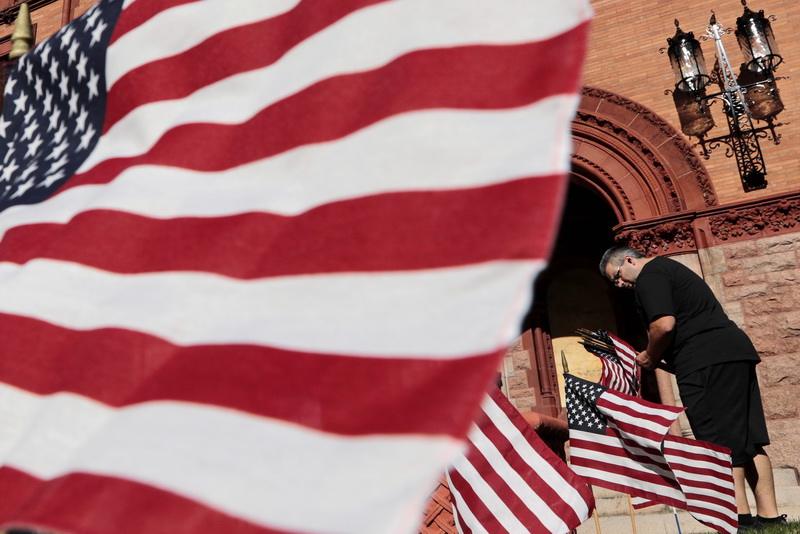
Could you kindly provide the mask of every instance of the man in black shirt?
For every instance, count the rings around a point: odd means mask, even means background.
[[[667,258],[647,258],[633,248],[616,246],[606,251],[600,263],[600,272],[617,287],[633,289],[639,314],[648,328],[648,347],[637,355],[637,362],[644,368],[664,367],[675,374],[682,400],[696,438],[731,448],[740,531],[759,530],[762,524],[785,522],[785,516],[778,516],[771,462],[763,448],[769,441],[755,370],[760,359],[748,336],[728,317],[706,283],[686,266]],[[745,492],[745,479],[749,483],[755,495],[758,514],[755,518],[751,515]]]

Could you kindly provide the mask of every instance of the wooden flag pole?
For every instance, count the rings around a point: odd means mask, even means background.
[[[634,513],[634,509],[632,503],[632,499],[630,495],[628,493],[627,498],[628,496],[629,511],[631,519],[632,527],[633,534],[637,534],[636,523],[635,524]]]

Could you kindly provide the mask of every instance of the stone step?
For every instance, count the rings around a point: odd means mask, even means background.
[[[600,533],[597,532],[595,520],[591,518],[578,528],[578,534],[626,534],[634,532],[627,495],[602,488],[594,487],[598,520],[600,524]],[[792,520],[800,520],[800,483],[796,470],[789,468],[774,470],[777,502],[780,512],[786,514]],[[653,533],[673,534],[679,532],[675,515],[669,506],[658,505],[634,511],[633,515],[636,527],[635,532],[648,534]],[[677,510],[677,520],[680,524],[680,533],[710,533],[710,529],[693,518],[685,511]],[[751,506],[755,507],[752,495],[748,490],[748,496]]]

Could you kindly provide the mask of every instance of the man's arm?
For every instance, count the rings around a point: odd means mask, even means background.
[[[648,330],[648,344],[646,349],[638,354],[636,358],[638,364],[647,369],[652,369],[656,368],[664,353],[670,345],[674,337],[675,317],[671,315],[666,315],[655,318],[650,324]]]

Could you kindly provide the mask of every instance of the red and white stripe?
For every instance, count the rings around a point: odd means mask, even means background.
[[[694,518],[711,528],[723,533],[734,534],[738,531],[738,520],[730,453],[728,449],[702,441],[667,435],[664,442],[664,456],[679,483],[686,498],[686,508]]]
[[[615,352],[621,364],[620,376],[617,378],[627,384],[626,390],[620,390],[629,395],[639,396],[639,391],[634,391],[634,386],[638,386],[641,382],[641,370],[636,361],[637,351],[631,345],[610,333],[609,336],[612,341],[615,348]]]
[[[592,492],[584,482],[577,476],[550,450],[497,388],[491,388],[481,406],[481,411],[468,435],[468,449],[454,461],[448,475],[449,486],[453,496],[453,509],[460,534],[486,532],[534,532],[565,533],[578,526],[586,520],[594,507]]]
[[[270,0],[127,0],[107,55],[108,107],[104,135],[83,167],[49,200],[0,212],[0,483],[0,526],[27,525],[74,532],[155,533],[411,532],[431,485],[457,452],[499,359],[529,304],[532,279],[543,267],[554,236],[571,148],[569,125],[575,109],[590,10],[587,2],[411,0]]]
[[[598,398],[597,407],[608,421],[605,436],[570,428],[570,458],[573,469],[591,484],[629,494],[634,497],[634,507],[639,508],[659,503],[686,510],[700,522],[721,532],[733,534],[737,531],[737,514],[730,454],[728,449],[705,442],[666,434],[669,427],[683,409],[651,403],[635,397],[624,395],[609,389]]]
[[[679,415],[682,409],[653,403],[608,389],[598,398],[597,407],[606,419],[607,425],[604,435],[570,428],[570,462],[575,472],[583,477],[591,484],[678,507],[685,507],[685,498],[661,451],[661,444],[671,424]]]

